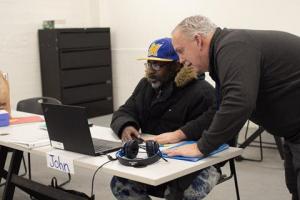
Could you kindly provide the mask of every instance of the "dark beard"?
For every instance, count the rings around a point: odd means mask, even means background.
[[[168,67],[168,73],[163,77],[159,77],[153,74],[151,74],[151,72],[147,70],[145,71],[146,73],[146,77],[149,83],[153,84],[152,85],[157,83],[158,85],[158,81],[160,83],[159,86],[159,88],[164,87],[162,86],[167,85],[171,82],[174,81],[175,75],[176,77],[177,71],[172,67]],[[158,88],[156,87],[155,87],[156,89]]]

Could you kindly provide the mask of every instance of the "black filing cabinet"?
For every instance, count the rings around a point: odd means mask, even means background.
[[[110,32],[109,28],[74,28],[70,29],[60,29],[38,30],[41,70],[43,96],[47,96],[57,98],[64,104],[83,106],[87,108],[88,113],[88,117],[93,117],[111,113],[113,112],[112,74],[111,63]]]

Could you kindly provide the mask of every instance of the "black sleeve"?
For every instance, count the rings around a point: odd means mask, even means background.
[[[141,92],[147,81],[143,78],[136,87],[134,91],[125,104],[121,106],[118,110],[113,113],[112,120],[110,126],[116,135],[117,134],[120,138],[122,132],[125,127],[130,126],[134,126],[138,131],[140,128],[138,116],[138,112],[136,102],[137,104],[136,99],[137,95]]]
[[[251,114],[256,105],[260,78],[261,52],[247,44],[239,42],[241,43],[237,43],[228,45],[219,50],[217,54],[217,69],[220,82],[222,99],[219,109],[215,115],[211,125],[208,130],[204,132],[201,138],[198,142],[198,148],[205,156],[222,144],[227,142],[232,139],[237,135],[244,124]]]
[[[203,132],[203,131],[208,129],[210,125],[214,115],[216,111],[215,95],[215,91],[213,87],[207,82],[203,80],[202,79],[201,87],[199,87],[195,90],[193,90],[198,92],[196,93],[192,99],[192,101],[189,105],[189,111],[188,109],[189,117],[188,122],[184,126],[180,128],[184,133],[186,136],[188,140],[198,140],[201,136]]]

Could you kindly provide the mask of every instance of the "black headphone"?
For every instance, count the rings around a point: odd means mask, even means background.
[[[140,146],[138,141],[136,140],[129,140],[131,141],[127,141],[123,146],[122,149],[117,152],[116,156],[120,163],[126,166],[139,167],[144,167],[153,163],[157,162],[162,157],[161,153],[159,149],[159,144],[155,141],[151,140],[145,141],[145,149],[147,154],[147,158],[138,158],[136,157],[139,151],[139,148],[143,148],[144,147]]]

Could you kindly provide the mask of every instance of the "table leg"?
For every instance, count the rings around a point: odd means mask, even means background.
[[[24,152],[20,151],[13,149],[12,152],[12,156],[10,162],[9,168],[6,179],[6,182],[2,198],[2,200],[12,200],[13,198],[14,193],[15,189],[15,185],[11,182],[12,175],[14,174],[18,174],[19,172],[21,162],[23,153]]]
[[[5,167],[5,163],[7,158],[8,150],[8,148],[3,146],[0,146],[0,183],[2,179],[2,178],[6,179],[7,173],[4,168]]]
[[[237,177],[236,170],[235,166],[234,159],[230,159],[232,160],[229,160],[231,172],[233,173],[235,186],[236,192],[237,200],[240,200],[239,190]]]

